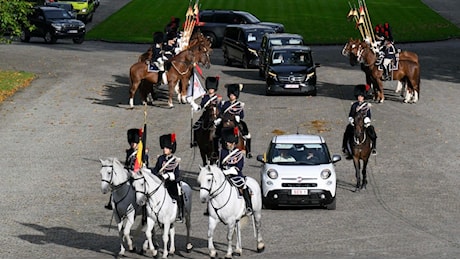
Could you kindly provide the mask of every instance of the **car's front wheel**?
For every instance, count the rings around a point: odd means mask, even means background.
[[[47,31],[44,37],[45,42],[48,43],[56,43],[57,40],[56,37],[54,37],[50,31]]]
[[[72,39],[75,44],[82,44],[84,42],[84,38],[82,35],[81,37],[77,37]]]
[[[20,41],[23,42],[29,42],[30,40],[30,36],[29,32],[24,29],[23,29],[20,35]]]
[[[336,198],[334,197],[332,202],[331,203],[326,205],[326,208],[329,210],[335,210],[336,208]]]

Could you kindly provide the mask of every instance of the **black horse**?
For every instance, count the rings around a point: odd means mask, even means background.
[[[194,138],[200,150],[201,157],[203,162],[203,166],[208,164],[215,164],[218,159],[218,151],[214,151],[215,147],[214,143],[214,139],[216,128],[214,124],[214,120],[218,119],[218,110],[216,105],[211,103],[205,109],[199,121],[200,122],[199,126],[194,131]]]
[[[359,191],[361,189],[366,189],[367,181],[367,173],[366,171],[369,158],[372,150],[371,146],[372,142],[370,137],[366,130],[364,123],[364,119],[365,115],[361,112],[357,112],[354,117],[353,132],[353,137],[350,142],[353,161],[355,169],[356,183],[356,190],[354,191]],[[361,161],[363,162],[363,166],[361,171]],[[362,174],[362,182],[361,179],[361,172]]]

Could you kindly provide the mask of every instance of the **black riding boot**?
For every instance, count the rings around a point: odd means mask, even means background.
[[[212,157],[215,158],[219,158],[219,136],[218,138],[217,136],[213,138],[213,152]]]
[[[246,207],[246,214],[248,215],[252,215],[253,211],[251,199],[248,188],[244,188],[243,191],[243,197],[245,201]]]
[[[109,198],[109,200],[108,205],[107,203],[104,207],[109,210],[112,210],[113,209],[112,205],[111,201],[112,203],[112,193]]]
[[[182,195],[180,195],[177,201],[178,208],[178,212],[176,220],[176,222],[180,222],[181,223],[183,222],[184,208],[184,200]]]
[[[251,138],[247,138],[249,139],[246,139],[246,156],[247,158],[251,158],[253,157],[251,153]]]
[[[377,137],[374,127],[371,125],[370,124],[367,128],[367,133],[368,133],[370,138],[372,141],[372,153],[373,155],[377,155],[376,145],[376,141]]]

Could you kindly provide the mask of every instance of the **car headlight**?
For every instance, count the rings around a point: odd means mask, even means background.
[[[269,178],[274,179],[278,178],[278,174],[276,170],[272,169],[269,169],[266,173]]]
[[[257,51],[253,49],[249,48],[248,47],[248,51],[254,55],[254,56],[258,57]]]
[[[315,72],[311,72],[310,74],[309,72],[305,78],[305,82],[306,82],[315,75]]]
[[[322,179],[328,179],[332,174],[332,172],[328,169],[324,169],[321,173],[320,175]]]
[[[54,29],[58,31],[61,31],[62,27],[62,24],[58,23],[53,23],[51,24]]]
[[[81,11],[83,12],[81,13],[86,13],[87,11],[86,7],[85,9],[84,7]]]
[[[268,72],[268,77],[272,78],[277,81],[277,74],[271,71]]]

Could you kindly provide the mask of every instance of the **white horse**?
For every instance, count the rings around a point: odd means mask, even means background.
[[[178,208],[177,203],[172,199],[164,185],[163,181],[153,174],[148,168],[143,168],[138,172],[133,174],[134,179],[133,184],[136,191],[136,201],[139,205],[143,205],[147,203],[147,230],[146,234],[148,242],[148,248],[144,248],[144,250],[150,250],[153,256],[157,256],[157,251],[153,244],[152,237],[152,233],[147,231],[152,229],[157,222],[159,226],[163,225],[163,258],[167,258],[168,254],[167,248],[169,237],[170,235],[170,245],[169,254],[173,255],[175,251],[175,229],[174,224],[176,217]],[[184,197],[184,215],[187,232],[187,240],[186,251],[189,252],[192,250],[193,246],[190,241],[190,232],[191,226],[190,215],[191,217],[192,190],[190,186],[181,180],[181,186]]]
[[[141,209],[136,202],[136,198],[135,191],[129,182],[130,175],[119,160],[115,158],[108,158],[106,159],[100,159],[102,166],[100,171],[101,177],[101,190],[104,195],[111,190],[112,192],[112,199],[113,215],[117,224],[119,234],[121,241],[121,247],[119,255],[124,255],[125,249],[123,242],[126,242],[129,251],[134,252],[133,242],[130,236],[130,232],[135,219],[136,213],[140,213]]]
[[[239,189],[232,185],[220,168],[216,165],[208,165],[204,167],[200,167],[200,172],[198,178],[198,182],[200,185],[200,199],[202,203],[208,202],[209,219],[208,232],[208,244],[209,254],[212,259],[217,256],[213,241],[213,233],[218,223],[221,222],[227,226],[227,238],[228,246],[225,258],[232,258],[232,239],[234,230],[236,229],[236,242],[235,255],[242,255],[240,220],[246,213],[246,208],[244,199],[239,194]],[[260,187],[256,180],[250,177],[246,177],[246,184],[250,189],[253,208],[253,219],[255,230],[255,234],[257,241],[257,252],[261,252],[265,249],[265,245],[262,239],[261,232],[261,220],[262,200]]]

